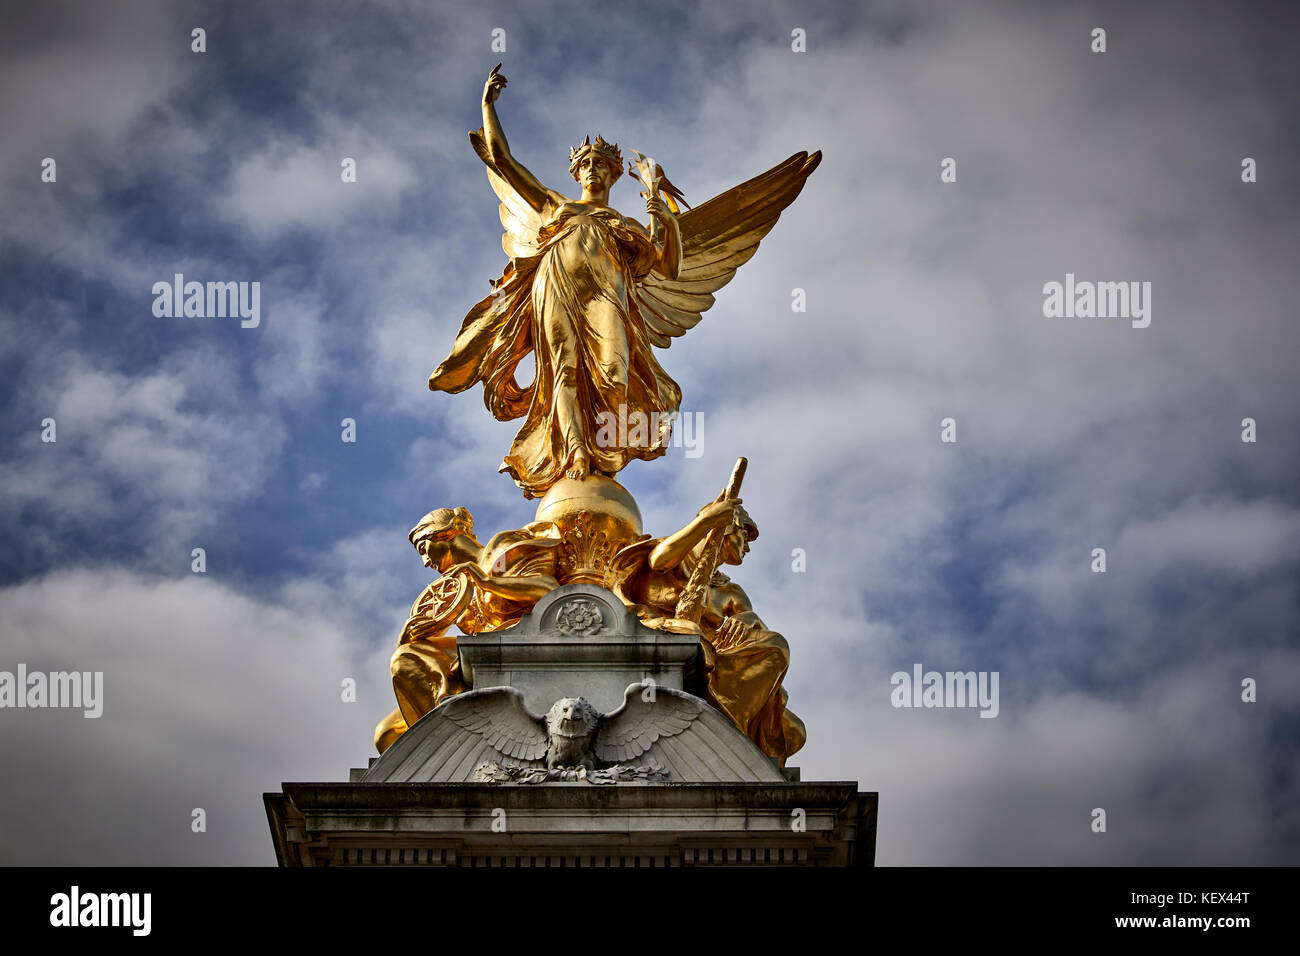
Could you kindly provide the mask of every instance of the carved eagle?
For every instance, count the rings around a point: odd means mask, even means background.
[[[605,715],[583,698],[561,698],[544,717],[534,714],[526,707],[522,693],[512,687],[497,687],[467,692],[444,701],[435,711],[488,744],[508,766],[545,768],[551,770],[583,767],[588,770],[632,760],[646,754],[661,739],[675,736],[690,728],[707,706],[703,701],[688,694],[644,682],[628,686],[622,706]]]

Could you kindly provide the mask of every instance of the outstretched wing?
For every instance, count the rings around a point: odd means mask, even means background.
[[[543,223],[542,218],[496,170],[481,130],[470,132],[469,137],[476,152],[485,165],[490,184],[500,200],[499,215],[503,227],[502,248],[511,259],[522,258],[538,254],[537,235]]]
[[[535,761],[546,757],[548,738],[545,732],[543,718],[530,713],[525,706],[523,695],[515,688],[499,687],[469,692],[447,699],[432,713],[439,713],[459,727],[476,735],[503,756],[528,761]]]
[[[699,699],[683,693],[645,683],[636,683],[626,688],[624,705],[605,716],[597,732],[593,747],[595,753],[602,761],[621,762],[638,757],[645,753],[661,738],[672,737],[686,730],[700,715],[705,705]],[[652,699],[646,700],[646,690],[653,687]]]
[[[367,771],[363,778],[364,782],[465,782],[473,780],[476,769],[489,762],[511,767],[542,767],[548,743],[541,718],[528,712],[521,694],[513,688],[485,688],[448,698],[414,724],[393,743]]]
[[[653,272],[635,286],[635,296],[653,345],[668,347],[672,338],[683,335],[715,301],[712,293],[729,282],[738,268],[757,252],[760,240],[773,228],[783,210],[798,196],[808,177],[821,161],[821,153],[798,152],[781,164],[685,213],[678,219],[682,244],[682,259],[678,279],[670,280]]]
[[[719,710],[701,698],[661,686],[655,687],[652,701],[643,700],[652,684],[641,683],[628,686],[623,706],[605,717],[594,741],[594,751],[601,760],[620,763],[639,758],[638,763],[666,771],[675,782],[781,782],[785,778],[775,762],[767,756]]]

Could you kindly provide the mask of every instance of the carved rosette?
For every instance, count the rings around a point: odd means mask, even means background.
[[[581,636],[594,636],[602,630],[604,623],[600,608],[594,602],[577,597],[560,606],[555,619],[557,629],[566,635]]]

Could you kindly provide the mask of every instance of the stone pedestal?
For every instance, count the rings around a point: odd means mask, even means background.
[[[583,697],[605,713],[622,705],[627,686],[649,679],[666,688],[682,691],[684,669],[699,653],[699,636],[667,633],[645,627],[612,593],[590,584],[569,584],[554,590],[539,601],[531,614],[507,630],[458,638],[462,672],[473,687],[512,686],[523,693],[527,706],[536,713],[545,713],[556,700],[565,697]]]
[[[797,768],[780,768],[709,703],[682,691],[684,670],[698,652],[698,637],[648,630],[613,594],[593,584],[575,583],[550,593],[513,629],[458,639],[463,671],[475,690],[447,700],[412,726],[367,769],[353,771],[350,783],[289,783],[264,798],[280,865],[599,866],[765,865],[798,866],[873,865],[878,795],[858,792],[856,784],[800,782]],[[553,723],[560,712],[586,714],[580,726]],[[573,708],[566,700],[582,697],[593,706]]]

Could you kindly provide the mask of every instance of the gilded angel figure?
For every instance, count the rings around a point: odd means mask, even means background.
[[[492,293],[469,311],[448,357],[429,378],[430,389],[456,393],[482,382],[486,406],[498,420],[525,419],[500,467],[514,478],[528,498],[542,495],[562,477],[580,479],[593,472],[613,477],[631,460],[660,458],[669,446],[672,420],[681,406],[681,389],[658,363],[652,347],[664,348],[695,325],[739,266],[748,260],[820,161],[820,153],[797,153],[775,168],[681,215],[675,215],[681,194],[662,177],[662,170],[643,158],[639,164],[649,224],[624,216],[609,205],[610,189],[624,172],[620,148],[598,136],[570,150],[570,172],[582,190],[575,200],[545,186],[511,154],[494,105],[507,81],[497,67],[485,83],[482,101],[483,127],[469,135],[500,201],[504,251],[510,259]],[[515,377],[518,364],[532,351],[537,369],[533,382],[520,386]],[[614,421],[631,423],[621,428],[601,427]]]

